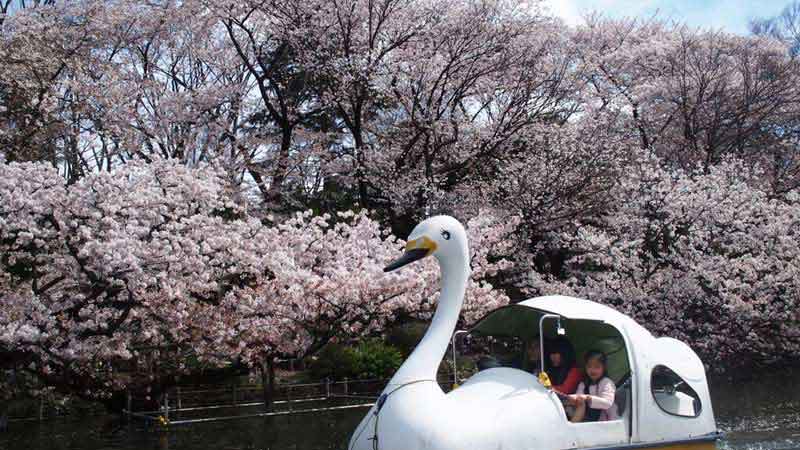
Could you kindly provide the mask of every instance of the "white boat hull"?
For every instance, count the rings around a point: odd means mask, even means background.
[[[600,428],[594,424],[572,424],[567,421],[562,407],[556,395],[543,387],[533,375],[516,369],[506,368],[495,368],[478,373],[457,389],[444,396],[438,385],[432,382],[420,383],[401,388],[390,394],[376,417],[374,408],[365,418],[351,441],[350,449],[374,450],[373,441],[377,433],[378,450],[428,450],[545,449],[552,450],[584,447],[593,443],[627,444],[624,421],[606,422]],[[391,392],[399,386],[389,386],[385,392]]]

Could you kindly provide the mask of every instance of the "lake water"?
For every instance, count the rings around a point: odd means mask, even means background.
[[[172,426],[166,431],[137,422],[129,424],[115,417],[95,417],[81,420],[67,419],[39,422],[11,422],[9,431],[0,433],[0,449],[65,450],[137,450],[142,449],[175,450],[300,450],[345,449],[351,433],[368,409],[364,408],[312,414],[245,419],[197,424]],[[761,376],[750,382],[713,381],[711,387],[718,428],[726,434],[718,447],[725,450],[800,450],[800,372]]]

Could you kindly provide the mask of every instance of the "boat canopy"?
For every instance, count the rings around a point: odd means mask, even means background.
[[[606,306],[580,299],[563,296],[546,296],[532,299],[498,309],[490,313],[478,322],[469,332],[474,336],[487,336],[505,338],[518,338],[529,342],[539,338],[539,321],[545,315],[556,315],[559,319],[544,320],[543,329],[545,339],[556,338],[559,323],[575,349],[578,361],[582,366],[583,354],[589,350],[601,350],[608,356],[608,374],[616,382],[622,381],[630,372],[629,352],[622,331],[634,327],[647,333],[643,328],[630,318]]]
[[[647,420],[634,420],[629,431],[632,443],[649,442],[700,436],[715,432],[716,428],[704,367],[696,353],[685,343],[669,337],[656,337],[631,318],[607,306],[587,300],[564,296],[547,296],[534,298],[490,312],[469,331],[471,335],[504,338],[518,338],[529,342],[539,337],[539,320],[546,315],[557,316],[544,320],[542,327],[545,340],[556,337],[559,322],[575,349],[578,364],[582,365],[584,353],[590,349],[599,349],[608,355],[608,374],[617,384],[619,394],[620,385],[630,377],[633,397],[632,406],[637,412],[635,416]]]

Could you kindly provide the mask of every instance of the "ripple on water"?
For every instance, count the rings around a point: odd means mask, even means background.
[[[795,436],[782,439],[774,439],[768,436],[759,437],[752,435],[732,435],[719,442],[718,447],[719,450],[800,450],[800,435]]]
[[[796,372],[788,372],[780,374],[754,377],[754,382],[712,382],[711,387],[718,428],[726,435],[717,447],[723,450],[800,450],[800,389],[787,389],[786,386],[796,386],[800,373]]]

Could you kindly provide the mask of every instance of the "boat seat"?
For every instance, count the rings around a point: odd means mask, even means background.
[[[619,383],[617,383],[615,398],[614,402],[617,408],[617,413],[621,418],[624,414],[628,406],[631,387],[631,374],[628,372],[620,378]]]

